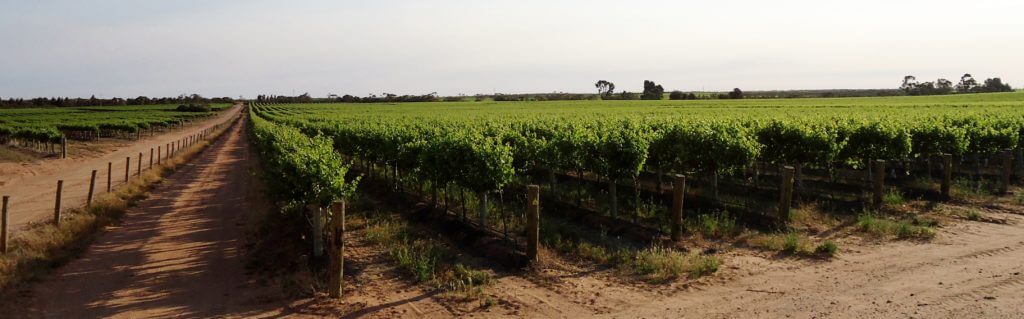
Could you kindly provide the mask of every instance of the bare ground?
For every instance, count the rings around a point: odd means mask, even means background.
[[[389,263],[380,249],[363,241],[358,229],[350,233],[347,255],[346,292],[344,301],[332,301],[319,294],[309,297],[286,297],[276,288],[259,284],[246,273],[241,249],[256,195],[246,185],[250,179],[246,137],[239,124],[191,164],[169,179],[124,218],[125,222],[99,238],[82,259],[70,263],[20,298],[26,311],[14,317],[337,317],[360,318],[530,317],[681,318],[785,317],[808,318],[832,317],[884,318],[1023,317],[1024,311],[1024,214],[1019,203],[988,204],[970,203],[939,204],[934,210],[983,209],[986,222],[959,220],[946,223],[932,241],[880,241],[859,237],[855,231],[841,234],[839,255],[831,260],[800,258],[741,248],[727,249],[719,253],[724,265],[716,274],[695,280],[683,279],[667,284],[654,285],[619,276],[614,269],[604,269],[544,252],[545,262],[536,269],[510,272],[493,267],[496,283],[488,287],[484,296],[472,299],[434,293],[430,287],[414,284]]]

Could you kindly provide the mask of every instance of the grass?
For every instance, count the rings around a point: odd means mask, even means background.
[[[6,292],[21,284],[41,278],[55,268],[79,257],[104,228],[120,219],[127,210],[145,197],[148,191],[178,167],[194,158],[225,130],[221,130],[207,141],[202,141],[189,148],[184,150],[175,157],[162,162],[109,193],[98,195],[89,207],[70,208],[65,210],[59,227],[47,222],[34,223],[11,239],[8,253],[0,255],[0,291]]]
[[[814,240],[805,234],[797,231],[788,231],[790,232],[762,235],[764,234],[754,235],[746,241],[750,246],[790,255],[811,257],[816,256],[833,257],[838,251],[838,244],[830,240],[826,240],[814,246]]]
[[[483,271],[473,269],[461,263],[453,262],[455,255],[445,246],[433,240],[422,239],[414,237],[407,223],[388,218],[374,218],[367,222],[365,235],[367,240],[386,249],[388,257],[395,263],[397,267],[410,276],[418,283],[426,283],[445,293],[461,293],[468,297],[476,297],[481,295],[484,287],[493,282],[491,274]]]
[[[644,277],[650,282],[667,282],[685,275],[690,278],[698,278],[716,272],[719,267],[719,261],[716,257],[703,255],[696,253],[684,253],[673,249],[653,246],[635,252],[629,259],[620,264],[620,267]]]
[[[815,250],[816,253],[831,257],[835,255],[838,251],[838,245],[834,242],[830,240],[826,240],[826,241],[816,247]]]
[[[714,256],[683,252],[678,250],[654,245],[646,247],[638,247],[620,239],[608,236],[603,233],[595,234],[578,226],[572,225],[550,218],[541,225],[541,239],[544,245],[562,254],[598,264],[613,266],[619,272],[626,275],[633,275],[651,283],[662,283],[685,277],[693,279],[708,275],[717,271],[720,265],[720,260]]]
[[[722,238],[734,236],[740,231],[735,217],[731,217],[728,212],[722,212],[707,214],[698,214],[696,218],[687,223],[688,231],[692,233],[698,233],[707,238]]]
[[[863,214],[858,217],[857,224],[859,229],[864,232],[870,234],[880,237],[888,237],[893,236],[899,239],[932,239],[935,235],[934,227],[936,226],[935,221],[916,217],[910,220],[896,220],[885,218],[872,214]]]
[[[883,195],[882,199],[884,204],[889,205],[903,205],[906,201],[904,198],[902,193],[897,189],[893,188],[889,188]]]
[[[969,210],[965,215],[965,219],[966,218],[971,221],[978,221],[984,218],[982,215],[979,211],[971,209],[973,210]]]

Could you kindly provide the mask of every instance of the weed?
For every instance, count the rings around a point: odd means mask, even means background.
[[[719,263],[718,259],[713,256],[706,256],[698,254],[688,254],[675,250],[658,246],[653,246],[635,252],[630,260],[619,266],[626,270],[645,277],[650,282],[666,282],[677,278],[685,274],[692,278],[703,276],[717,271]]]
[[[703,214],[699,214],[696,219],[696,221],[690,225],[691,232],[699,233],[708,238],[720,238],[733,236],[738,232],[738,228],[736,220],[734,217],[729,216],[728,212],[719,212],[721,213]]]
[[[815,252],[819,254],[825,255],[830,257],[835,255],[838,250],[838,245],[834,242],[830,240],[826,240],[815,248]]]
[[[982,217],[981,213],[976,210],[970,210],[966,213],[965,217],[969,220],[974,221],[978,221],[982,219]]]
[[[863,214],[858,217],[858,227],[864,232],[883,237],[892,235],[899,239],[913,239],[911,238],[926,239],[933,238],[935,234],[933,229],[935,222],[931,220],[914,217],[911,221],[903,220],[896,221],[877,217],[871,214]]]
[[[490,274],[479,270],[472,269],[460,263],[449,263],[454,255],[443,246],[431,240],[415,239],[407,225],[392,219],[382,218],[368,222],[365,232],[365,236],[369,242],[385,247],[389,256],[399,268],[415,279],[419,283],[430,283],[437,289],[445,293],[463,293],[468,297],[476,297],[482,293],[482,287],[492,283],[492,278]]]
[[[883,202],[887,205],[901,205],[905,203],[905,200],[902,193],[898,190],[893,188],[888,189],[883,195]]]

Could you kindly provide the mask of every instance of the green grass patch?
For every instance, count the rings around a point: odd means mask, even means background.
[[[891,188],[883,194],[883,202],[887,205],[903,205],[906,201],[903,196],[903,195],[899,190],[894,188]]]
[[[711,274],[718,270],[720,261],[717,257],[695,253],[687,253],[674,249],[658,246],[638,247],[617,238],[610,237],[603,233],[594,234],[576,226],[549,219],[541,228],[541,239],[544,245],[564,255],[596,263],[615,267],[620,273],[637,276],[650,283],[665,283],[682,277],[695,278]]]
[[[838,251],[838,245],[834,242],[830,240],[826,240],[815,248],[816,253],[831,257],[835,255]]]
[[[982,219],[983,218],[982,214],[978,211],[973,209],[968,211],[967,211],[964,217],[969,220],[974,221],[978,221]]]
[[[387,255],[396,265],[400,269],[419,283],[424,283],[432,285],[440,291],[447,293],[462,293],[469,297],[479,296],[485,286],[490,284],[493,280],[489,273],[473,269],[468,266],[454,261],[455,255],[445,246],[433,240],[417,238],[413,236],[407,224],[403,222],[385,218],[368,221],[365,233],[367,241],[384,247],[387,251]]]
[[[937,226],[933,220],[924,219],[916,217],[911,220],[894,220],[877,216],[873,214],[863,214],[858,217],[857,226],[863,232],[880,237],[886,237],[893,236],[899,239],[932,239],[935,235],[934,227]]]
[[[731,237],[737,234],[740,230],[735,217],[730,216],[728,212],[721,212],[706,214],[698,214],[695,219],[688,220],[687,225],[688,231],[692,233],[698,233],[707,238],[722,238]]]

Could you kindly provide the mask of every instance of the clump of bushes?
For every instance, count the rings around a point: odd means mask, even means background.
[[[187,103],[189,104],[180,104],[176,109],[177,111],[182,112],[211,112],[212,108],[207,104]]]

